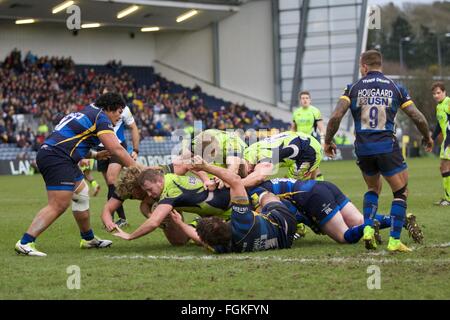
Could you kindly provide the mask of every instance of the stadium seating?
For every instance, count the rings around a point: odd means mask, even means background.
[[[23,104],[11,109],[10,104],[7,100],[0,101],[0,110],[9,113],[0,128],[3,133],[8,132],[9,136],[3,140],[12,142],[18,131],[27,128],[17,128],[17,123],[13,124],[14,113],[32,115],[36,122],[43,121],[49,128],[51,133],[54,110],[46,109],[46,99],[51,99],[49,106],[64,106],[63,114],[73,107],[79,108],[86,104],[92,102],[92,96],[98,95],[99,85],[105,81],[116,82],[123,82],[121,89],[124,96],[128,94],[127,102],[134,113],[139,129],[143,129],[140,148],[141,155],[165,155],[170,154],[176,142],[171,141],[170,137],[155,137],[155,135],[169,136],[177,128],[183,129],[187,125],[191,125],[193,120],[212,121],[204,124],[205,128],[217,127],[220,121],[225,129],[238,124],[244,129],[255,128],[268,128],[286,129],[289,124],[272,118],[267,114],[250,110],[244,106],[235,106],[231,109],[232,103],[205,93],[198,87],[193,89],[181,86],[156,74],[153,67],[146,67],[107,65],[74,65],[72,60],[64,58],[35,57],[41,63],[34,70],[29,63],[21,60],[19,51],[13,51],[10,56],[16,56],[13,64],[6,64],[7,58],[1,68],[6,79],[3,86],[8,94]],[[35,107],[36,101],[25,98],[33,95],[32,91],[28,92],[26,80],[21,80],[16,84],[23,90],[16,96],[11,87],[18,75],[35,76],[39,79],[45,79],[48,75],[59,80],[48,89],[55,94],[45,94],[46,90],[41,92],[45,93],[39,98],[41,111]],[[0,160],[35,159],[36,152],[30,147],[21,148],[15,143],[4,143],[0,141]],[[39,143],[34,142],[37,126],[29,121],[25,124],[32,128],[33,134],[27,136],[27,145],[35,145],[35,151]],[[152,112],[150,125],[142,120],[141,116],[146,114],[149,108]],[[75,82],[67,81],[64,75],[69,74],[72,69],[76,72]],[[158,111],[154,110],[154,105],[168,100],[169,107],[165,105]],[[190,119],[178,116],[178,111],[191,112]],[[59,95],[60,90],[67,93],[75,84],[77,89],[73,94]],[[206,108],[206,112],[196,114],[198,108]],[[167,100],[161,100],[161,94],[169,94]],[[134,104],[135,98],[140,103],[140,107]],[[155,97],[147,97],[158,92]],[[142,89],[141,94],[135,93]],[[130,91],[135,95],[129,96]]]

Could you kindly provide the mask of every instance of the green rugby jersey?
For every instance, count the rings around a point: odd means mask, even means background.
[[[232,156],[241,157],[247,147],[246,143],[241,139],[237,133],[224,131],[215,129],[209,129],[204,131],[195,137],[193,142],[194,150],[196,145],[200,143],[203,135],[207,135],[215,138],[218,142],[219,146],[218,155],[216,155],[216,159],[213,164],[220,167],[226,168],[226,156]]]
[[[449,149],[450,141],[449,129],[450,111],[450,97],[446,97],[443,101],[438,104],[436,108],[436,116],[443,136],[443,140],[441,148],[441,158],[450,160],[450,147]]]
[[[245,150],[244,157],[249,163],[255,165],[261,162],[270,161],[275,165],[279,167],[285,167],[289,168],[288,176],[297,179],[304,179],[307,174],[318,168],[322,158],[322,152],[320,143],[314,137],[298,132],[294,132],[288,131],[262,140],[253,144]]]
[[[313,106],[310,106],[306,108],[300,107],[294,111],[293,116],[293,120],[297,127],[297,132],[301,132],[305,134],[311,135],[315,129],[316,122],[322,120],[321,113],[319,109]]]
[[[164,187],[159,200],[158,204],[168,204],[172,206],[177,210],[186,212],[195,213],[201,216],[221,216],[225,218],[229,217],[231,213],[230,206],[230,194],[229,189],[224,188],[213,191],[204,190],[203,182],[198,178],[191,176],[181,176],[174,174],[164,174]]]

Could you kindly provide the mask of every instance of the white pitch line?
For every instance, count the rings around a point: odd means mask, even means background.
[[[244,256],[173,256],[160,256],[148,255],[150,256],[137,255],[131,256],[124,255],[120,256],[103,256],[107,259],[118,260],[162,260],[185,261],[192,261],[196,260],[201,261],[221,261],[225,260],[240,261],[250,261],[261,262],[266,261],[270,262],[293,263],[307,264],[310,263],[333,263],[337,264],[356,263],[386,264],[393,263],[404,263],[408,264],[433,263],[450,264],[450,259],[437,259],[433,260],[425,259],[404,259],[406,260],[385,258],[381,259],[371,258],[353,258],[345,257],[323,258],[285,258],[272,256],[266,257]]]
[[[164,260],[191,261],[195,260],[204,261],[220,261],[224,260],[245,261],[252,261],[261,262],[261,261],[301,263],[335,263],[339,264],[350,263],[379,263],[383,264],[394,263],[404,263],[408,264],[427,263],[435,263],[450,264],[450,259],[405,259],[385,258],[377,259],[373,257],[390,255],[390,253],[384,250],[380,251],[367,253],[363,254],[370,257],[365,258],[347,257],[315,258],[287,258],[275,256],[269,256],[265,257],[244,255],[219,255],[187,256],[165,255],[160,256],[154,255],[130,255],[112,256],[108,255],[101,258],[116,260]],[[414,247],[410,247],[414,250],[429,248],[446,248],[450,247],[450,242],[449,243],[435,244],[431,244],[426,246]]]

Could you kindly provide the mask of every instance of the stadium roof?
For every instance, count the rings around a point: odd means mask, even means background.
[[[164,30],[197,30],[207,26],[211,23],[219,21],[240,10],[238,6],[250,0],[199,0],[193,1],[129,0],[74,0],[74,4],[80,7],[81,13],[81,23],[100,23],[102,27],[112,26],[140,28],[145,27],[157,26]],[[65,9],[53,15],[51,10],[67,0],[0,0],[0,19],[12,20],[33,18],[38,22],[56,22],[65,23],[69,16]],[[118,20],[117,13],[133,5],[137,5],[140,9],[125,17]],[[198,14],[194,17],[180,23],[176,22],[177,17],[193,9],[197,10]]]

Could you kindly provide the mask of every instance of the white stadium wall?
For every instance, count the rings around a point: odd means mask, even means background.
[[[239,12],[224,20],[219,23],[220,70],[220,74],[221,86],[227,89],[233,90],[263,101],[268,103],[275,104],[275,91],[273,45],[273,34],[271,0],[263,0],[261,1],[254,1],[242,6]]]
[[[24,54],[29,50],[38,55],[71,56],[77,64],[103,64],[112,59],[121,60],[124,65],[144,66],[155,65],[155,61],[210,84],[214,83],[214,53],[213,26],[209,26],[193,32],[185,31],[164,31],[156,33],[142,33],[135,30],[135,37],[131,38],[129,28],[114,28],[110,27],[80,30],[76,37],[61,23],[44,23],[16,26],[12,20],[1,20],[0,25],[0,60],[15,48],[21,49]],[[241,6],[239,11],[218,23],[218,36],[220,84],[221,88],[258,101],[263,104],[275,105],[275,89],[273,49],[272,9],[270,0],[257,0]],[[179,82],[183,79],[174,78],[162,72],[169,80]],[[169,74],[173,77],[177,72]],[[241,100],[236,96],[236,101]]]
[[[156,54],[156,59],[161,62],[174,68],[183,71],[208,82],[213,82],[214,77],[213,72],[213,36],[211,27],[207,27],[198,31],[192,32],[161,32],[155,36]],[[178,79],[170,79],[176,81]]]
[[[63,56],[71,56],[77,64],[98,64],[102,65],[111,59],[122,60],[122,65],[147,66],[152,65],[155,55],[154,34],[135,32],[135,38],[130,38],[130,30],[122,28],[109,28],[87,29],[80,30],[77,36],[73,36],[72,32],[66,29],[65,25],[60,23],[24,25],[16,26],[12,20],[4,20],[0,22],[0,59],[2,60],[15,48],[21,49],[24,55],[29,49],[33,53],[38,55]]]
[[[218,23],[218,32],[220,87],[242,94],[269,104],[274,105],[275,99],[272,17],[270,0],[252,1],[240,7],[240,11]],[[160,33],[155,36],[156,42],[156,60],[167,66],[186,73],[194,77],[210,83],[214,83],[213,46],[213,30],[211,26],[195,32],[180,32]],[[170,80],[180,81],[176,78]],[[162,73],[167,77],[170,75]]]

